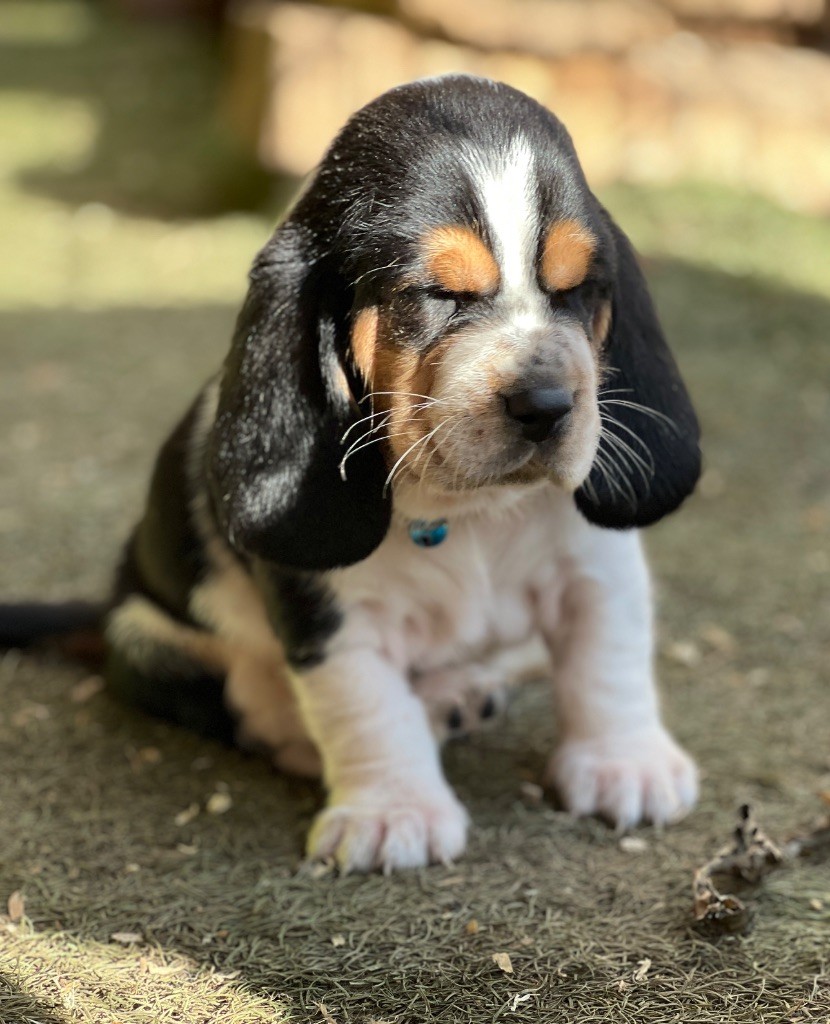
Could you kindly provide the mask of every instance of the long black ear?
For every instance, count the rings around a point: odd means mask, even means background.
[[[379,545],[388,528],[392,507],[383,493],[386,468],[378,445],[371,445],[350,458],[347,479],[338,472],[343,453],[341,437],[360,416],[361,387],[346,357],[350,295],[335,266],[313,250],[306,230],[289,220],[282,225],[257,259],[250,276],[250,286],[223,371],[216,419],[207,448],[207,473],[214,510],[232,545],[238,550],[289,567],[320,571],[361,561]]]
[[[603,210],[616,247],[617,265],[612,297],[611,324],[602,359],[606,371],[599,395],[603,432],[597,458],[585,484],[576,492],[576,504],[588,520],[603,527],[622,528],[647,526],[676,509],[693,490],[700,474],[699,426],[691,401],[664,337],[640,267],[629,240]]]

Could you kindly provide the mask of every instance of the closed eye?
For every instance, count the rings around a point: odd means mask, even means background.
[[[451,293],[435,291],[429,291],[424,294],[424,299],[423,299],[427,314],[436,320],[448,321],[457,311],[458,307],[458,303],[455,295]]]
[[[578,314],[585,312],[592,312],[601,301],[609,296],[610,288],[606,284],[592,280],[586,280],[571,288],[548,293],[553,308],[570,310]]]
[[[453,292],[435,287],[431,287],[424,292],[429,311],[435,315],[441,315],[448,321],[469,310],[477,304],[483,301],[486,297],[476,292]]]

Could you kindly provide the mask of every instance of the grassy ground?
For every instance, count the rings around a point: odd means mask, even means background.
[[[72,667],[9,655],[1,663],[0,908],[14,891],[26,901],[22,921],[0,924],[0,1023],[127,1024],[396,1021],[408,1022],[801,1022],[830,1020],[830,884],[827,861],[808,861],[772,877],[759,895],[755,930],[747,937],[707,941],[690,926],[690,872],[728,836],[737,803],[749,799],[772,834],[785,836],[821,813],[820,791],[830,789],[828,670],[830,571],[830,271],[830,227],[747,198],[691,185],[659,192],[616,188],[604,197],[649,257],[655,294],[704,418],[708,470],[700,493],[682,513],[648,535],[661,595],[661,673],[668,719],[705,770],[701,808],[663,836],[643,828],[644,851],[627,853],[604,826],[521,801],[518,784],[537,775],[555,736],[540,690],[528,690],[505,728],[447,752],[448,771],[476,822],[469,854],[458,866],[386,878],[317,878],[298,869],[303,834],[321,798],[316,789],[274,776],[262,762],[202,742],[116,706]],[[47,22],[22,3],[0,8],[0,347],[2,596],[99,595],[138,506],[155,446],[224,349],[250,257],[267,233],[274,213],[267,201],[247,213],[231,212],[252,195],[252,178],[204,116],[213,106],[213,42],[173,30],[104,25],[77,3],[38,5]],[[225,814],[211,814],[206,803],[217,792],[231,798]],[[491,957],[509,952],[514,973],[502,973]]]

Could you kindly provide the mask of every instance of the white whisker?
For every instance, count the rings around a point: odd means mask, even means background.
[[[427,460],[420,473],[419,494],[422,489],[423,483],[431,461],[438,450],[437,445],[433,443],[431,451]],[[453,420],[447,418],[442,422],[441,426],[451,422],[451,428],[443,440],[444,445],[457,427],[464,422],[464,415],[459,415]],[[419,453],[419,458],[421,457],[421,453]],[[427,451],[425,447],[424,453]]]
[[[341,437],[341,443],[343,443],[352,431],[361,424],[378,416],[384,416],[391,417],[396,410],[389,409],[387,410],[380,410],[373,412],[350,425]],[[410,413],[418,411],[429,407],[434,402],[423,402],[407,408],[405,411]]]
[[[359,438],[357,442],[347,451],[340,463],[339,467],[341,478],[345,480],[345,467],[347,460],[359,451],[381,442],[389,438],[409,435],[409,430],[404,430],[389,434],[384,434],[364,443],[357,443],[363,441],[363,437]]]
[[[603,435],[608,443],[612,445],[626,465],[638,471],[648,489],[655,470],[647,464],[631,447],[618,436],[604,430]]]
[[[636,495],[629,481],[618,475],[620,468],[614,459],[613,452],[607,448],[602,453],[598,451],[595,460],[601,471],[610,489],[630,501],[632,507],[637,507]],[[624,483],[627,490],[623,488]]]
[[[656,471],[654,465],[651,451],[647,444],[631,429],[609,413],[600,411],[600,417],[602,421],[610,423],[627,433],[636,442],[640,445],[648,458],[650,467],[652,472]]]
[[[431,431],[414,442],[400,457],[393,466],[384,483],[383,493],[385,494],[388,487],[392,482],[397,469],[404,461],[411,451],[420,445],[428,441],[437,431],[442,426],[445,421],[441,423]]]
[[[663,422],[669,426],[679,434],[679,429],[675,421],[665,414],[636,402],[620,399],[605,399],[598,403],[601,405],[617,405],[637,411],[654,419]]]
[[[446,404],[444,400],[423,394],[399,391],[373,391],[364,396],[364,400],[370,399],[376,396],[387,396],[414,397],[423,399],[432,404]]]
[[[583,482],[582,486],[591,501],[599,505],[599,500],[595,489],[589,475]]]

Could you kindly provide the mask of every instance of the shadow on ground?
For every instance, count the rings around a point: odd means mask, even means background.
[[[702,806],[662,837],[644,828],[645,850],[628,854],[600,822],[575,822],[546,805],[529,807],[519,798],[519,782],[536,777],[555,737],[542,690],[529,688],[504,727],[447,752],[448,772],[474,817],[471,851],[460,864],[388,878],[319,878],[298,869],[304,834],[320,801],[316,788],[275,776],[263,762],[204,742],[116,706],[72,667],[9,655],[2,662],[0,803],[6,824],[0,836],[3,890],[24,892],[28,922],[4,936],[5,958],[18,958],[0,998],[3,1022],[99,1020],[93,1008],[132,1020],[322,1021],[321,1001],[336,1021],[456,1022],[567,1020],[745,1022],[825,1021],[830,1003],[827,944],[830,904],[826,867],[806,862],[771,878],[759,896],[756,928],[750,936],[708,943],[690,927],[690,874],[729,834],[736,804],[749,799],[769,832],[782,838],[817,815],[829,777],[827,671],[830,511],[830,304],[817,298],[678,264],[656,263],[649,270],[663,315],[703,415],[708,470],[700,494],[675,518],[649,533],[659,583],[662,632],[660,667],[668,719],[704,768]],[[193,309],[0,314],[0,334],[9,340],[0,392],[1,474],[16,481],[16,497],[0,522],[5,596],[98,594],[139,502],[154,446],[222,355],[234,312],[224,306]],[[190,1005],[174,1002],[207,977],[213,986]],[[226,814],[210,814],[206,802],[219,791],[232,799]],[[111,935],[140,935],[140,945],[122,949]],[[491,958],[509,952],[514,973],[504,974]]]
[[[221,38],[209,25],[166,22],[162,26],[129,20],[88,5],[65,5],[62,12],[45,3],[39,15],[32,4],[25,23],[28,35],[16,41],[0,41],[0,92],[41,94],[44,104],[62,104],[68,118],[93,120],[88,129],[94,136],[91,151],[78,157],[73,166],[34,165],[21,176],[25,189],[75,205],[91,202],[129,213],[176,219],[271,207],[296,183],[276,181],[260,169],[217,114],[222,50]],[[25,122],[8,127],[26,132]]]

